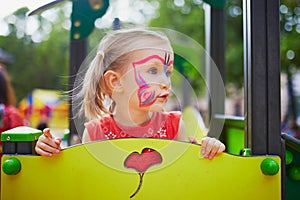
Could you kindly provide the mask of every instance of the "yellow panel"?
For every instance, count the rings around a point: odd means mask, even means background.
[[[22,167],[18,175],[5,175],[2,170],[1,193],[2,200],[47,200],[62,199],[67,200],[82,199],[86,200],[105,199],[109,200],[128,199],[136,190],[141,180],[139,174],[135,170],[124,167],[124,160],[134,151],[141,153],[142,149],[149,148],[156,150],[155,155],[161,154],[162,163],[150,167],[145,171],[140,189],[132,199],[150,200],[155,199],[204,199],[241,200],[266,199],[279,200],[281,195],[280,172],[273,176],[265,176],[260,169],[260,164],[265,158],[270,157],[280,163],[280,158],[275,156],[240,157],[224,153],[212,160],[202,159],[199,153],[200,146],[183,142],[158,139],[121,139],[117,140],[93,142],[85,145],[74,146],[63,150],[60,154],[50,158],[38,156],[27,156],[23,155],[15,156],[4,155],[1,163],[12,156],[20,160]],[[149,163],[160,163],[154,158],[140,163],[133,162],[137,168]],[[137,158],[142,160],[142,155]]]

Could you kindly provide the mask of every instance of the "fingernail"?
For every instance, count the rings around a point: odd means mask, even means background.
[[[55,150],[55,152],[57,155],[60,151],[59,150]]]

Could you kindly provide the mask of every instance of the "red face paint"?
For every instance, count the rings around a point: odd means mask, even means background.
[[[150,87],[141,75],[140,71],[137,68],[138,65],[144,64],[152,60],[158,60],[163,64],[164,68],[164,72],[166,73],[168,66],[172,65],[173,63],[173,61],[169,61],[170,59],[170,55],[168,54],[166,54],[164,59],[157,55],[152,55],[145,58],[139,61],[131,63],[133,64],[135,79],[139,87],[138,92],[139,103],[141,107],[148,106],[152,105],[156,100],[157,97],[154,89]]]

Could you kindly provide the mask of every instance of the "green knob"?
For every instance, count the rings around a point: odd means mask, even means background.
[[[247,148],[244,148],[241,153],[242,156],[251,156],[251,149]]]
[[[294,181],[300,181],[300,167],[298,166],[292,166],[288,168],[287,173],[288,177]]]
[[[261,172],[262,170],[263,174],[267,175],[272,176],[277,174],[279,170],[279,164],[274,160],[270,158],[267,158],[263,160],[260,167],[261,167]]]
[[[5,160],[3,164],[2,165],[2,169],[5,174],[10,175],[14,175],[18,173],[21,169],[21,165],[20,161],[16,158],[10,158],[6,160]]]
[[[287,165],[291,164],[293,160],[293,156],[292,152],[291,152],[287,150],[286,151],[286,165]]]

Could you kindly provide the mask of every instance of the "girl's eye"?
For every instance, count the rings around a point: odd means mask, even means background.
[[[151,68],[148,72],[151,74],[157,74],[157,70],[158,72],[157,68]]]
[[[166,71],[166,76],[169,77],[172,75],[172,71]]]

